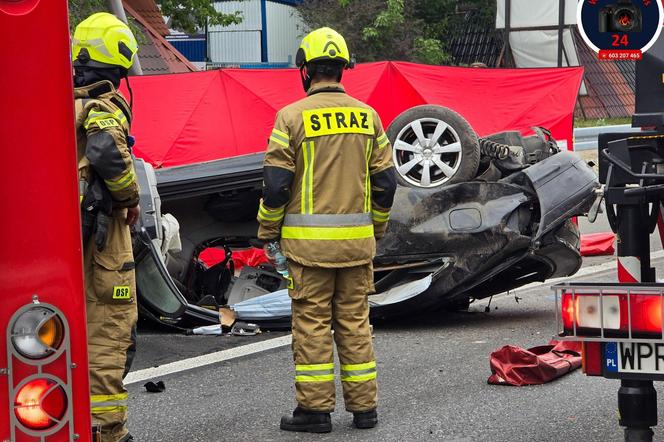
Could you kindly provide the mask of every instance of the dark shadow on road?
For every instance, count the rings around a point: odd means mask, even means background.
[[[418,315],[413,315],[397,319],[375,321],[374,326],[375,330],[408,330],[429,329],[433,327],[443,327],[452,329],[474,325],[482,324],[499,326],[504,323],[512,323],[515,321],[534,321],[551,320],[553,316],[553,311],[525,309],[519,310],[492,310],[488,313],[481,311],[474,311],[472,309],[467,312],[451,312],[439,311]]]

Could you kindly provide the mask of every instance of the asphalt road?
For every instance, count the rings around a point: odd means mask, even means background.
[[[305,440],[398,441],[425,440],[463,441],[558,441],[583,439],[587,441],[622,441],[622,431],[617,422],[617,381],[586,377],[578,371],[546,385],[531,387],[509,387],[488,385],[490,353],[506,344],[528,347],[546,344],[555,332],[554,303],[549,284],[518,291],[518,304],[513,294],[494,297],[489,314],[485,312],[486,300],[472,305],[468,313],[407,317],[374,326],[379,375],[379,426],[371,430],[351,429],[352,416],[344,410],[339,390],[337,412],[333,414],[334,433],[326,435],[293,434],[280,431],[277,424],[281,415],[292,411],[294,370],[289,345],[155,378],[166,383],[166,392],[146,393],[142,381],[130,384],[130,429],[138,441],[282,441]],[[139,334],[139,352],[131,376],[140,378],[143,369],[221,350],[246,348],[247,344],[287,337],[285,332],[266,333],[258,337],[228,337],[186,336],[143,329]],[[615,281],[615,272],[610,270],[581,277],[585,281]],[[584,232],[609,230],[600,224],[588,227],[582,219],[581,226]],[[601,264],[612,258],[601,257],[588,259],[585,268]],[[662,275],[664,271],[664,259],[654,261]],[[664,407],[660,407],[660,421],[664,421]],[[656,384],[660,398],[664,393],[661,386]],[[664,439],[663,427],[656,434]]]

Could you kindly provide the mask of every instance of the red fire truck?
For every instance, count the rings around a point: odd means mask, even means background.
[[[583,341],[583,369],[586,374],[620,380],[621,384],[618,393],[619,424],[625,428],[625,441],[651,441],[653,436],[652,427],[657,426],[657,401],[653,381],[664,380],[664,284],[657,283],[655,269],[651,266],[650,237],[657,226],[664,245],[664,220],[662,213],[664,198],[664,83],[664,37],[660,37],[656,43],[636,65],[636,112],[632,121],[632,126],[643,128],[641,133],[609,133],[600,135],[598,142],[600,166],[600,181],[603,185],[607,216],[613,231],[617,233],[618,251],[617,267],[618,283],[566,283],[555,286],[558,318],[558,335],[564,338]]]
[[[0,340],[0,441],[90,441],[91,435],[87,362],[85,313],[76,163],[72,77],[67,2],[58,0],[0,0],[0,107],[0,151],[4,165],[0,174],[0,200],[3,206],[0,219],[0,329],[4,335]]]

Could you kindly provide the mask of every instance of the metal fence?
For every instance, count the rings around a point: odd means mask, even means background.
[[[640,132],[640,128],[634,128],[629,125],[614,125],[610,126],[604,126],[580,128],[574,129],[574,151],[597,149],[598,147],[597,143],[599,134],[603,133],[622,132],[632,133],[633,132]]]
[[[263,63],[259,62],[253,63],[237,62],[207,63],[206,68],[208,70],[224,68],[231,68],[254,69],[273,69],[288,68],[292,66],[290,59],[288,62],[269,62]]]

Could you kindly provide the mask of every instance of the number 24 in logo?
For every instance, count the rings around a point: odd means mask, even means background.
[[[629,45],[628,35],[627,34],[623,34],[622,36],[618,34],[612,34],[612,40],[613,38],[612,46],[615,47],[625,46],[625,47]]]

